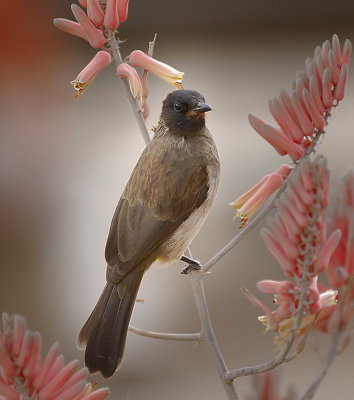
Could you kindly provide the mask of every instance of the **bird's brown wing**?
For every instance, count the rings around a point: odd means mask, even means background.
[[[116,282],[122,279],[125,275],[136,267],[145,268],[151,264],[158,256],[158,250],[161,245],[195,209],[199,207],[207,197],[208,189],[208,175],[206,167],[200,162],[191,156],[186,155],[184,150],[174,148],[173,158],[169,147],[162,152],[157,143],[151,143],[143,153],[134,170],[119,202],[112,221],[105,254],[109,269],[110,280]]]

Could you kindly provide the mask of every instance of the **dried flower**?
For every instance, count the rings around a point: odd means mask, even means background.
[[[105,51],[99,51],[90,62],[80,73],[75,80],[71,82],[74,86],[77,91],[74,98],[78,98],[86,87],[90,85],[90,84],[98,73],[104,68],[110,64],[111,60],[111,56]]]
[[[230,204],[235,208],[237,212],[234,218],[241,217],[241,227],[245,224],[274,192],[276,190],[282,185],[284,181],[290,173],[292,169],[292,167],[286,164],[282,164],[274,173],[266,175],[253,187]]]
[[[140,105],[142,105],[142,99],[143,93],[142,84],[138,75],[135,69],[128,64],[126,63],[121,63],[117,68],[117,73],[122,79],[127,78],[129,81],[130,90],[132,94],[133,97],[139,101]]]
[[[326,118],[330,113],[331,108],[343,99],[351,51],[351,41],[346,40],[341,52],[338,36],[334,35],[332,39],[332,49],[328,40],[323,44],[322,48],[318,46],[315,50],[314,58],[306,60],[306,71],[298,72],[296,78],[291,84],[291,92],[290,96],[283,88],[280,95],[269,102],[269,110],[280,127],[272,127],[253,115],[249,115],[249,122],[256,131],[273,146],[280,155],[288,154],[295,162],[303,157],[309,141],[317,134],[322,133],[326,123]]]
[[[26,398],[34,398],[44,400],[56,399],[61,400],[102,400],[108,397],[109,390],[105,388],[93,391],[92,385],[86,382],[88,372],[86,368],[78,369],[78,361],[72,361],[65,366],[64,358],[60,353],[58,343],[53,344],[43,362],[40,357],[41,347],[41,337],[39,333],[29,331],[23,318],[16,315],[10,318],[7,314],[2,313],[2,331],[0,331],[0,395],[7,400],[20,400]]]
[[[148,71],[153,73],[159,77],[167,82],[176,86],[180,88],[184,73],[179,71],[174,68],[155,59],[150,57],[141,51],[135,50],[130,54],[129,59],[130,64],[135,67],[141,68]]]

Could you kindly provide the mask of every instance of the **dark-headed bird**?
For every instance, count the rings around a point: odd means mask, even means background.
[[[122,361],[130,318],[140,284],[145,271],[157,260],[166,263],[185,258],[183,254],[200,229],[210,210],[219,185],[220,164],[217,149],[210,133],[205,124],[205,113],[211,110],[202,95],[193,90],[177,90],[170,93],[164,101],[159,121],[153,138],[144,150],[132,173],[114,213],[105,250],[105,256],[107,264],[106,277],[107,282],[96,306],[79,334],[79,344],[85,346],[85,363],[91,373],[100,371],[105,378],[112,376]]]

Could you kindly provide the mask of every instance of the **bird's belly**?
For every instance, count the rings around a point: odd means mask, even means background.
[[[191,213],[191,214],[176,230],[163,244],[160,249],[160,255],[158,258],[159,262],[166,263],[180,259],[183,254],[199,231],[204,223],[208,215],[217,192],[219,184],[219,177],[218,172],[208,167],[209,183],[209,188],[208,195],[203,204]]]

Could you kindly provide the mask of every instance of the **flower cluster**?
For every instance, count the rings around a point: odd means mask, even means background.
[[[328,202],[328,188],[329,178],[325,159],[319,156],[313,161],[305,159],[289,179],[288,187],[281,197],[277,205],[277,214],[268,221],[268,229],[262,229],[262,236],[268,249],[280,264],[284,273],[293,280],[280,281],[266,280],[257,282],[257,287],[261,292],[273,295],[278,308],[274,311],[270,311],[266,306],[261,306],[266,315],[258,318],[269,329],[277,332],[281,341],[289,335],[300,303],[305,316],[301,329],[302,334],[321,310],[335,304],[337,292],[332,290],[324,291],[318,284],[318,274],[326,270],[331,256],[338,244],[341,237],[341,231],[336,228],[326,240],[326,214]],[[259,302],[253,301],[260,307]]]
[[[338,35],[334,35],[332,39],[332,47],[327,39],[322,46],[317,46],[314,53],[314,57],[306,59],[306,70],[298,72],[295,80],[291,82],[291,92],[290,96],[283,88],[279,96],[269,101],[269,109],[279,127],[274,127],[266,123],[252,114],[249,115],[249,121],[253,128],[266,140],[271,144],[280,155],[288,154],[295,162],[303,157],[307,148],[317,133],[323,133],[327,117],[330,113],[331,108],[343,99],[348,69],[351,53],[351,43],[347,38],[341,51]]]
[[[338,307],[332,307],[323,314],[321,319],[315,326],[315,328],[324,331],[335,331],[341,323],[347,324],[354,312],[354,307],[353,303],[354,295],[354,172],[350,171],[345,175],[340,189],[332,205],[330,215],[328,219],[328,232],[332,233],[340,229],[342,233],[340,240],[329,261],[327,269],[327,278],[330,285],[338,290]]]
[[[41,362],[41,337],[39,333],[29,331],[23,318],[16,315],[10,318],[7,314],[2,313],[2,330],[0,330],[0,399],[13,400],[35,399],[42,400],[102,400],[107,398],[109,391],[105,388],[93,391],[93,385],[86,382],[88,372],[86,368],[78,369],[78,361],[73,361],[65,365],[64,358],[60,353],[59,344],[55,343],[50,349],[43,362]]]
[[[117,74],[120,78],[129,80],[129,85],[133,98],[139,103],[145,119],[148,114],[148,106],[146,100],[148,93],[148,87],[146,82],[143,86],[136,71],[132,66],[141,68],[145,71],[154,73],[160,78],[180,88],[182,79],[184,73],[179,71],[172,67],[153,58],[138,50],[133,51],[127,58],[127,63],[121,62],[121,58],[118,47],[115,50],[116,54],[113,54],[112,39],[116,40],[118,25],[127,19],[129,0],[79,0],[81,6],[87,8],[87,13],[76,4],[72,4],[71,9],[74,16],[77,22],[61,18],[54,19],[54,25],[58,28],[68,33],[79,37],[89,42],[94,49],[103,49],[98,52],[90,62],[71,83],[77,91],[74,97],[78,98],[99,72],[111,63],[112,55],[117,63]]]

